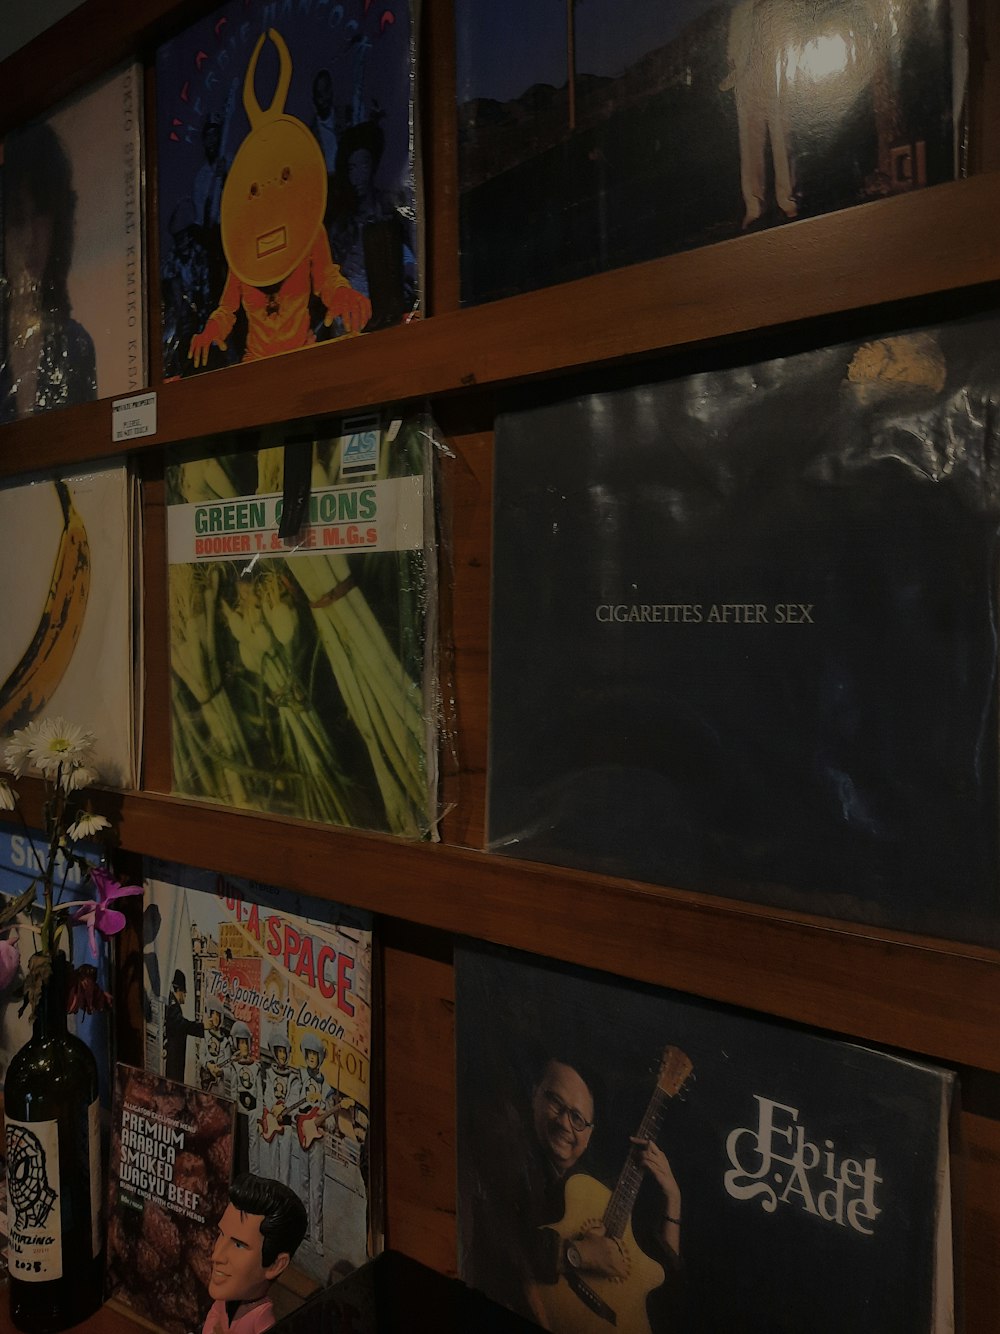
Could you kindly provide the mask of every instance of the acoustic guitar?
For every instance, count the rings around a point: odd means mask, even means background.
[[[613,1192],[586,1174],[571,1175],[565,1182],[565,1213],[560,1223],[550,1226],[560,1237],[562,1246],[603,1224],[604,1234],[618,1242],[628,1268],[627,1278],[619,1279],[575,1271],[564,1265],[557,1284],[535,1284],[530,1293],[532,1304],[547,1328],[559,1334],[607,1334],[612,1328],[622,1334],[651,1334],[646,1308],[647,1297],[664,1282],[664,1269],[638,1247],[631,1227],[631,1213],[645,1170],[641,1162],[642,1146],[632,1144]],[[640,1140],[655,1140],[668,1101],[679,1093],[693,1070],[689,1057],[679,1048],[668,1046],[662,1054],[656,1086],[635,1136]]]

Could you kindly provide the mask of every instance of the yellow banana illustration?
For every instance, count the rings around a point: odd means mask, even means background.
[[[63,528],[43,612],[31,642],[15,668],[0,689],[0,733],[23,726],[37,716],[51,698],[63,677],[72,657],[81,632],[90,589],[91,567],[89,545],[85,526],[74,505],[66,484],[58,479],[54,484],[62,507]]]

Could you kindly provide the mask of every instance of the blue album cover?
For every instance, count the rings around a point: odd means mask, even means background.
[[[41,880],[37,880],[36,907],[22,914],[6,927],[0,927],[0,938],[10,938],[18,947],[22,966],[8,991],[0,995],[0,1086],[9,1061],[32,1036],[32,1022],[27,1009],[22,1010],[24,972],[31,955],[37,948],[37,936],[31,928],[41,925],[43,894]],[[23,893],[38,875],[48,852],[44,832],[8,827],[0,828],[0,904]],[[90,1013],[79,1012],[69,1017],[70,1030],[87,1043],[97,1059],[101,1104],[110,1109],[111,1022],[108,1008]],[[91,947],[87,924],[71,927],[70,961],[74,966],[91,965],[97,970],[97,983],[103,991],[111,991],[111,950],[108,940],[98,933],[96,950]],[[94,887],[76,865],[57,859],[56,903],[96,898]],[[84,844],[76,850],[94,866],[101,866],[102,859],[100,847]]]
[[[530,956],[469,944],[455,950],[459,1271],[465,1282],[557,1334],[675,1334],[840,1334],[851,1329],[893,1334],[944,1334],[955,1329],[949,1131],[955,1076],[932,1066],[740,1011]]]
[[[167,379],[275,354],[398,323],[413,316],[419,306],[416,182],[414,172],[414,27],[408,0],[320,0],[304,4],[231,0],[159,47],[156,58],[158,199],[164,373]]]

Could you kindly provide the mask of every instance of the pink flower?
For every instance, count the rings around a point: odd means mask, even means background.
[[[89,876],[97,891],[97,900],[82,904],[71,913],[71,921],[75,924],[87,923],[91,949],[96,952],[97,944],[95,928],[108,937],[120,932],[126,924],[126,918],[121,912],[109,905],[116,899],[143,893],[142,886],[123,886],[108,873],[100,868],[92,868]]]
[[[8,989],[16,977],[20,964],[19,950],[16,941],[16,936],[13,932],[0,940],[0,994]]]

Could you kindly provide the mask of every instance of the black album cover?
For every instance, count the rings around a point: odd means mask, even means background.
[[[501,853],[959,939],[995,944],[1000,937],[997,810],[997,569],[1000,478],[998,471],[996,317],[981,318],[660,379],[547,389],[502,414],[497,422],[488,814],[490,847]]]
[[[674,1334],[841,1334],[848,1329],[894,1334],[944,1334],[955,1329],[949,1133],[954,1076],[924,1064],[753,1015],[528,956],[471,945],[456,950],[459,1276],[494,1300],[560,1334]]]

